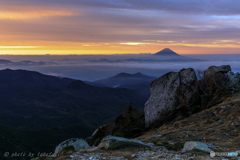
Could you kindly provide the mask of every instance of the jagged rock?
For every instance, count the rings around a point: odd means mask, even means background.
[[[64,159],[77,160],[125,160],[129,159],[140,160],[150,160],[150,159],[154,160],[167,159],[167,160],[172,159],[180,160],[184,159],[189,159],[189,156],[192,156],[192,159],[197,159],[200,157],[197,155],[192,155],[192,153],[178,153],[174,151],[170,151],[165,148],[166,147],[160,146],[156,146],[152,148],[145,148],[143,149],[139,148],[139,150],[125,150],[127,151],[121,150],[111,150],[111,152],[110,152],[106,150],[99,150],[95,152],[77,152]],[[203,157],[202,155],[202,159],[207,160],[211,158],[208,156]],[[61,157],[58,158],[61,159]]]
[[[189,141],[184,144],[183,152],[185,152],[191,150],[199,150],[210,153],[212,150],[208,148],[208,145],[200,142]]]
[[[104,137],[99,137],[99,134],[103,135],[101,134],[103,134],[102,131],[103,128],[107,126],[106,125],[102,125],[104,126],[101,126],[96,129],[95,130],[91,136],[86,138],[87,139],[85,139],[88,144],[93,145],[97,145],[94,143],[96,136],[98,140],[98,138],[102,138]]]
[[[153,123],[157,122],[159,123],[164,122],[177,116],[179,116],[175,114],[180,111],[188,110],[190,106],[200,101],[200,97],[197,88],[195,87],[197,79],[195,71],[191,68],[183,69],[179,72],[170,72],[166,74],[152,82],[151,87],[151,96],[145,104],[144,113],[145,111],[145,123],[147,128]]]
[[[159,134],[154,136],[152,137],[154,138],[162,137],[162,134]]]
[[[216,84],[223,89],[231,91],[238,91],[240,86],[240,78],[239,73],[234,74],[231,70],[231,69],[230,65],[223,65],[221,66],[211,66],[207,69],[204,72],[204,74],[203,79],[207,79],[207,81],[214,81],[215,85]]]
[[[202,79],[198,81],[196,75],[195,71],[191,68],[183,69],[178,72],[170,72],[166,74],[152,82],[151,87],[151,96],[145,104],[144,113],[145,111],[145,123],[146,127],[150,127],[152,125],[158,125],[167,121],[172,120],[176,121],[181,120],[183,115],[185,115],[191,111],[201,110],[201,107],[212,106],[221,102],[223,100],[219,96],[227,93],[239,91],[240,89],[240,74],[231,72],[231,67],[228,65],[223,65],[218,67],[216,66],[212,66],[205,70]]]
[[[154,143],[147,143],[148,146],[154,147],[155,146]]]
[[[53,155],[55,156],[63,149],[68,146],[70,146],[74,147],[75,152],[76,151],[82,149],[86,149],[90,148],[90,147],[86,141],[82,139],[78,138],[72,138],[70,139],[69,139],[60,143],[56,148]]]
[[[209,68],[204,71],[204,76],[211,76],[220,72],[221,73],[226,73],[230,71],[231,71],[231,67],[228,65],[224,65],[217,67],[218,66],[213,66],[207,67]]]
[[[105,136],[110,135],[112,133],[114,126],[113,124],[107,124],[103,125],[97,128],[93,133],[89,141],[90,146],[91,145],[93,145],[97,146]]]
[[[146,147],[150,147],[150,146],[138,140],[129,139],[120,137],[112,136],[105,136],[107,137],[103,138],[101,142],[98,146],[98,148],[111,149],[119,148],[129,146],[133,146]]]

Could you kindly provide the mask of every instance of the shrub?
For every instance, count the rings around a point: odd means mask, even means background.
[[[153,140],[152,143],[154,143],[155,146],[163,146],[167,148],[165,149],[171,150],[178,151],[184,147],[184,143],[178,142],[174,144],[170,144],[170,143],[165,141]]]
[[[72,146],[67,146],[65,147],[58,153],[60,157],[61,156],[69,155],[75,152],[74,147]]]
[[[209,75],[204,74],[204,71],[198,69],[197,71],[196,69],[196,74],[198,79],[196,87],[197,87],[201,96],[201,105],[203,109],[206,108],[210,107],[221,102],[222,97],[223,97],[229,94],[230,92],[229,88],[227,83],[229,82],[228,78],[223,75],[225,74]]]
[[[96,146],[101,142],[102,138],[103,138],[108,135],[111,135],[114,127],[114,124],[113,123],[109,123],[103,126],[100,126],[97,131],[93,136],[90,143],[88,144]]]
[[[128,138],[134,138],[141,135],[145,130],[144,123],[144,116],[140,113],[139,109],[132,106],[132,103],[129,103],[131,104],[127,107],[123,108],[123,113],[116,117],[114,125],[113,123],[109,123],[105,125],[98,128],[98,130],[93,136],[90,143],[88,144],[92,145],[97,146],[105,136],[110,135],[118,136]]]
[[[130,105],[126,108],[123,109],[123,113],[116,118],[115,121],[115,126],[113,130],[113,135],[118,136],[129,138],[133,138],[139,136],[144,130],[144,117],[137,108],[133,107],[131,102]]]

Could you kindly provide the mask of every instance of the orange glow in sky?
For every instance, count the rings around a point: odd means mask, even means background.
[[[180,1],[173,1],[162,5],[162,2],[150,1],[147,6],[141,1],[129,2],[117,1],[119,2],[97,1],[76,1],[72,0],[59,2],[55,0],[49,1],[38,1],[34,0],[31,2],[27,0],[17,1],[14,0],[4,1],[0,1],[0,54],[32,55],[59,54],[120,54],[155,53],[164,48],[170,48],[180,54],[238,54],[240,47],[240,14],[236,13],[230,4],[222,5],[223,2],[213,2],[217,9],[208,8],[207,4],[201,4],[200,0],[194,4],[183,1],[185,8],[172,8],[174,3],[178,4]],[[199,8],[198,3],[202,5]],[[224,11],[220,12],[222,8]]]

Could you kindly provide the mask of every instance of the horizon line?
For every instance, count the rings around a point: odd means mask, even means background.
[[[88,56],[92,55],[96,56],[100,55],[98,56],[105,55],[103,56],[110,55],[154,55],[157,53],[116,53],[114,54],[0,54],[0,56],[83,56],[90,55]],[[179,55],[237,55],[239,54],[240,56],[240,53],[228,53],[230,54],[226,53],[205,53],[197,54],[199,53],[195,54],[180,54],[176,53]]]

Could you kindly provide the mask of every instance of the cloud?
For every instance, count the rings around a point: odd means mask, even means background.
[[[0,19],[15,19],[19,20],[26,19],[30,19],[44,17],[61,16],[72,16],[76,14],[68,11],[54,10],[42,10],[40,11],[32,11],[18,12],[14,11],[16,12],[0,12]]]
[[[134,45],[132,46],[141,45],[146,45],[150,43],[146,43],[136,42],[127,42],[125,43],[121,43],[119,44],[126,45]]]
[[[29,49],[36,48],[40,48],[43,46],[0,46],[0,49]]]
[[[128,55],[85,55],[77,56],[78,55],[65,56],[5,56],[4,59],[0,59],[0,69],[10,68],[15,69],[24,69],[38,71],[45,74],[57,76],[74,78],[82,80],[89,80],[91,81],[101,79],[115,75],[121,72],[133,73],[140,72],[147,75],[154,76],[158,77],[168,72],[173,71],[178,71],[183,68],[205,69],[213,65],[226,65],[230,64],[234,72],[240,72],[240,55],[194,55],[188,56],[193,59],[197,59],[208,60],[206,61],[196,61],[192,60],[186,61],[178,61],[168,60],[164,61],[161,57],[156,57],[155,55],[141,54],[133,55]]]
[[[95,8],[101,8],[124,9],[147,10],[157,10],[181,13],[203,14],[218,15],[240,15],[239,5],[240,7],[240,2],[236,0],[216,0],[218,1],[213,0],[209,1],[210,0],[180,0],[182,1],[176,0],[135,0],[112,0],[108,1],[104,0],[88,0],[90,1],[82,0],[40,0],[42,1],[36,0],[21,0],[19,3],[19,0],[9,0],[3,3],[7,3],[5,4],[26,5],[30,4],[33,5],[58,6],[64,7],[65,6],[75,6],[75,8],[84,8],[88,7]]]
[[[49,49],[48,52],[57,48],[60,50],[95,50],[102,53],[106,50],[116,50],[116,53],[121,52],[151,52],[159,47],[161,49],[168,46],[172,46],[178,49],[182,47],[203,47],[207,48],[212,47],[219,47],[221,43],[233,48],[239,48],[240,36],[240,11],[238,6],[240,6],[240,1],[234,0],[220,0],[216,1],[202,0],[125,0],[93,0],[89,1],[83,0],[10,0],[6,1],[0,1],[0,28],[1,36],[5,38],[0,39],[1,46],[45,46],[45,50]],[[228,41],[234,41],[230,45]]]

